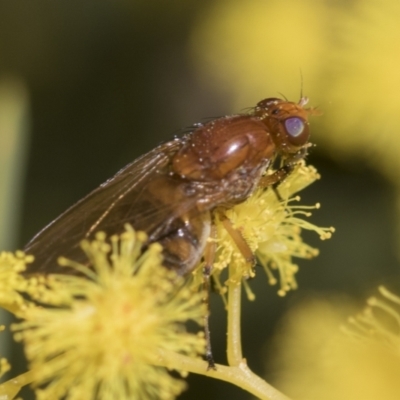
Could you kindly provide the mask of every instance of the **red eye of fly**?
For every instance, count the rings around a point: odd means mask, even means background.
[[[287,132],[291,137],[295,138],[301,135],[304,130],[305,125],[303,120],[300,118],[296,117],[292,117],[285,120],[284,124]]]

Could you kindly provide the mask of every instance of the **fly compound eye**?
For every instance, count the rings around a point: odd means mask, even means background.
[[[285,120],[284,124],[287,132],[291,137],[297,137],[301,135],[304,130],[305,125],[304,124],[303,120],[297,117],[293,117]]]
[[[308,126],[302,118],[296,117],[291,117],[284,120],[284,125],[286,132],[288,136],[288,140],[294,145],[302,145],[306,143],[309,137]]]

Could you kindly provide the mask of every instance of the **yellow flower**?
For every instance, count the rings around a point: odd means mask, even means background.
[[[354,317],[349,319],[351,329],[345,329],[349,334],[365,341],[369,339],[375,342],[379,342],[391,348],[397,353],[400,351],[400,297],[390,292],[385,287],[379,287],[379,291],[383,298],[379,297],[372,297],[367,301],[368,307],[361,313]]]
[[[330,80],[333,84],[322,85],[324,92],[320,97],[322,104],[332,103],[329,107],[323,105],[325,112],[324,123],[327,128],[318,138],[334,158],[346,156],[351,160],[362,157],[370,165],[386,175],[397,186],[399,181],[399,160],[400,142],[398,133],[400,126],[400,117],[398,111],[398,93],[396,89],[400,83],[400,71],[398,67],[400,60],[400,53],[397,51],[400,39],[400,27],[398,23],[400,16],[400,3],[395,0],[380,2],[374,0],[356,1],[351,7],[351,11],[347,8],[336,14],[335,22],[336,28],[340,33],[340,47],[332,48]]]
[[[319,399],[328,400],[352,400],[356,399],[371,400],[379,399],[398,400],[400,391],[400,383],[398,378],[400,371],[400,298],[381,288],[381,293],[385,299],[372,298],[368,301],[369,307],[362,313],[351,319],[351,326],[346,328],[346,335],[338,329],[343,323],[345,316],[353,313],[354,306],[340,299],[331,299],[309,301],[304,305],[298,306],[286,316],[273,345],[277,353],[269,367],[279,371],[275,383],[291,397],[301,400]]]
[[[26,309],[24,320],[13,327],[17,332],[16,339],[24,342],[38,399],[86,399],[173,399],[185,388],[183,381],[174,378],[167,372],[168,362],[160,356],[160,352],[173,352],[195,357],[204,352],[205,341],[202,334],[192,334],[185,330],[184,323],[190,319],[200,324],[206,311],[201,299],[201,294],[195,294],[185,287],[181,277],[161,266],[161,247],[157,244],[152,245],[141,255],[142,247],[146,239],[145,234],[135,232],[128,226],[127,231],[119,237],[111,237],[111,245],[106,242],[105,235],[100,233],[93,242],[83,242],[82,246],[92,264],[92,269],[64,258],[59,261],[64,265],[76,268],[83,276],[54,275],[47,279],[48,290],[35,297],[48,308],[38,307]]]
[[[265,190],[259,189],[246,201],[227,211],[226,215],[231,221],[234,227],[240,231],[266,272],[268,276],[270,284],[276,284],[277,280],[273,274],[273,270],[278,271],[280,282],[279,295],[284,295],[288,290],[296,288],[295,274],[299,268],[293,263],[292,258],[312,258],[318,254],[318,250],[311,247],[302,241],[301,234],[302,229],[312,230],[318,233],[322,239],[330,238],[333,228],[320,228],[300,218],[300,216],[310,216],[309,210],[320,206],[303,206],[292,204],[301,198],[290,196],[306,187],[320,177],[312,166],[305,166],[303,161],[290,176],[280,185],[278,190],[284,201],[280,203],[275,192],[271,189]],[[256,274],[251,263],[246,263],[242,255],[229,234],[217,217],[217,255],[213,275],[219,285],[221,271],[229,265],[234,266],[235,273],[229,280],[239,282]],[[246,285],[249,298],[254,299],[253,295]]]
[[[213,87],[221,87],[231,96],[233,109],[247,106],[262,98],[266,93],[275,94],[281,92],[290,97],[298,96],[300,91],[300,68],[304,75],[308,94],[314,98],[313,86],[321,87],[318,77],[321,72],[321,60],[326,60],[328,53],[325,31],[333,10],[321,2],[313,0],[291,0],[281,1],[249,0],[244,2],[239,0],[220,0],[211,3],[199,16],[192,33],[190,48],[195,66],[206,85]]]

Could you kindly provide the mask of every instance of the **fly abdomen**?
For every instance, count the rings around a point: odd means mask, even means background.
[[[159,239],[158,241],[163,247],[164,266],[175,271],[180,275],[185,275],[191,272],[198,264],[204,251],[211,228],[211,220],[209,211],[195,217],[187,218],[180,218],[175,221],[173,230],[168,233],[165,237]]]

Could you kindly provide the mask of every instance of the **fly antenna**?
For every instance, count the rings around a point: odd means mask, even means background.
[[[304,97],[303,94],[303,76],[301,68],[300,70],[301,85],[300,92],[300,99],[298,104],[302,107],[308,103],[308,97]]]
[[[304,98],[303,97],[303,85],[304,81],[303,80],[303,76],[301,68],[300,68],[299,72],[300,72],[301,85],[300,92],[300,99]]]

